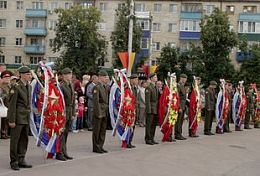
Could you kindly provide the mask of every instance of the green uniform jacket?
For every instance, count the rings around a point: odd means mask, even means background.
[[[28,83],[28,88],[26,88],[26,87],[22,81],[17,82],[19,83],[14,84],[10,90],[9,97],[9,103],[7,117],[9,121],[9,123],[24,124],[29,124],[30,113],[31,109],[30,107],[31,93],[31,87]]]
[[[215,96],[215,90],[211,88],[207,88],[205,91],[205,108],[208,110],[215,110],[216,97]]]
[[[180,98],[180,109],[185,110],[185,108],[187,96],[184,85],[183,83],[178,83],[178,87],[177,85],[178,89],[178,93]]]
[[[75,116],[75,95],[73,87],[71,84],[64,81],[61,84],[61,89],[64,97],[65,105],[66,119],[69,120],[73,117],[71,116]]]
[[[146,88],[145,93],[145,97],[146,109],[146,113],[151,114],[157,114],[158,100],[158,91],[156,87],[152,83]]]
[[[100,82],[96,84],[93,89],[93,117],[97,118],[101,118],[106,117],[107,113],[108,103],[108,92],[107,90],[102,83],[100,83]]]
[[[135,112],[137,115],[139,105],[138,94],[138,88],[136,86],[132,86],[132,91],[135,98]]]

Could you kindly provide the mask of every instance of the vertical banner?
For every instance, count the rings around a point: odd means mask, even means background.
[[[155,73],[157,70],[157,66],[150,66],[150,73]]]
[[[133,53],[132,51],[130,58],[129,65],[130,63],[129,70],[130,68],[129,72],[131,73],[132,68],[134,64],[135,58],[136,53]]]
[[[121,62],[123,66],[123,68],[127,69],[128,67],[128,52],[119,52],[117,53]]]

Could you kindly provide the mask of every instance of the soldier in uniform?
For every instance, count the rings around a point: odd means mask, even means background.
[[[61,137],[61,142],[60,147],[61,147],[60,151],[62,152],[56,154],[56,159],[64,161],[73,159],[72,157],[68,155],[67,150],[67,140],[70,126],[72,118],[76,118],[75,115],[75,93],[72,84],[72,70],[69,68],[64,68],[61,72],[63,80],[61,83],[61,89],[64,97],[65,107],[65,111],[66,119],[65,128],[63,133]]]
[[[31,87],[29,83],[31,81],[32,77],[30,70],[27,66],[23,66],[18,69],[20,75],[20,79],[18,83],[14,84],[10,90],[9,97],[9,105],[7,117],[9,121],[9,125],[11,129],[10,150],[10,165],[13,170],[18,170],[21,168],[30,168],[33,166],[26,163],[25,159],[25,155],[27,150],[28,144],[29,122],[31,108],[30,107]]]
[[[99,79],[98,83],[94,86],[93,91],[93,131],[92,136],[93,148],[93,152],[98,153],[107,153],[107,152],[103,147],[105,140],[106,133],[107,119],[108,99],[108,92],[106,88],[106,78],[108,75],[107,71],[101,70],[98,74],[99,78],[97,79]]]
[[[156,88],[157,76],[155,73],[151,73],[149,77],[151,81],[151,82],[147,88],[145,90],[145,94],[146,112],[146,117],[145,136],[145,140],[146,144],[151,145],[158,144],[158,143],[154,141],[155,132],[158,119],[158,106],[159,90]]]
[[[139,117],[137,115],[139,114],[136,112],[140,111],[138,109],[139,102],[138,101],[138,75],[136,74],[132,74],[130,78],[130,82],[132,91],[135,98],[135,121],[138,121]],[[129,144],[127,144],[127,148],[135,148],[134,144],[133,146],[132,143],[132,138],[133,140],[135,125],[133,128],[133,132],[130,138]]]
[[[217,82],[215,81],[210,81],[210,84],[208,88],[206,89],[205,94],[205,117],[204,134],[207,135],[215,135],[211,132],[212,124],[215,112],[216,100],[215,90],[217,85]]]
[[[245,118],[244,123],[244,129],[251,129],[249,125],[250,121],[250,118],[253,117],[253,113],[255,108],[254,106],[255,104],[254,95],[253,97],[254,91],[251,87],[247,93],[247,97],[246,95],[247,101],[247,106]]]
[[[187,93],[185,88],[185,84],[187,80],[187,75],[185,74],[181,74],[180,76],[180,80],[177,87],[178,87],[178,92],[180,99],[180,107],[178,115],[176,124],[175,125],[175,139],[180,140],[186,140],[186,138],[182,136],[182,127],[184,119],[185,109],[186,111],[186,105]]]

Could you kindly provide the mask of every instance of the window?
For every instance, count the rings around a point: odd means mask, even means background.
[[[175,23],[169,23],[169,27],[168,32],[176,32],[177,28],[177,24]]]
[[[30,57],[30,64],[38,64],[42,59],[43,61],[43,57],[38,57],[34,56],[36,57]]]
[[[0,19],[0,28],[5,28],[6,26],[6,19]]]
[[[16,46],[18,46],[22,45],[22,38],[16,38]]]
[[[57,25],[57,20],[50,20],[49,23],[49,29],[51,30],[55,30]]]
[[[5,9],[7,9],[7,1],[0,1],[0,10]]]
[[[153,32],[160,32],[160,23],[153,23]]]
[[[22,62],[22,56],[15,56],[15,62],[13,63],[17,64],[21,64]]]
[[[72,3],[66,2],[65,5],[65,9],[70,9],[72,7]]]
[[[199,32],[200,30],[200,25],[199,27],[200,21],[192,20],[181,20],[180,25],[181,25],[180,27],[180,31],[188,31]]]
[[[16,1],[16,9],[18,10],[22,10],[23,8],[24,2],[22,1]]]
[[[52,11],[58,8],[58,2],[51,2],[49,5],[49,10],[53,10]]]
[[[48,62],[56,62],[57,61],[57,57],[49,57],[48,60]]]
[[[100,11],[106,11],[107,9],[107,3],[100,3]]]
[[[32,2],[32,8],[35,9],[43,9],[43,2]]]
[[[156,12],[160,12],[162,8],[162,5],[160,4],[154,4],[154,11]]]
[[[155,51],[160,51],[160,42],[154,42],[152,45],[152,49]]]
[[[148,38],[142,38],[141,41],[141,49],[148,49],[148,40],[149,42]]]
[[[200,3],[183,3],[181,6],[181,11],[184,12],[202,12],[202,4]]]
[[[243,12],[246,13],[257,13],[257,7],[255,6],[244,6],[243,8]]]
[[[6,39],[4,38],[6,37],[0,37],[0,46],[5,46]]]
[[[215,7],[214,5],[207,5],[205,6],[204,7],[205,13],[209,15],[212,13]]]
[[[49,39],[49,47],[53,47],[54,41],[54,39]]]
[[[16,20],[16,28],[23,28],[23,20]]]
[[[102,31],[106,31],[106,23],[104,22],[100,23],[98,23],[98,30]]]
[[[169,42],[168,45],[169,47],[174,48],[176,47],[176,43],[172,42]]]
[[[234,14],[235,10],[235,6],[231,5],[232,6],[226,6],[226,10],[227,14],[230,14],[228,15],[233,14]]]
[[[88,2],[83,2],[82,1],[81,6],[86,9],[92,6],[92,3]]]
[[[39,19],[35,18],[30,18],[32,19],[27,20],[27,27],[32,28],[38,28],[45,27],[45,23],[44,20]]]
[[[125,3],[119,3],[118,5],[118,9],[122,9],[125,5]]]
[[[259,30],[260,32],[260,30],[257,26],[255,22],[246,22],[240,21],[239,24],[239,32],[242,33],[256,33],[257,31],[257,34]]]
[[[135,11],[140,12],[144,12],[145,10],[145,4],[137,3],[135,5]]]
[[[5,56],[4,55],[0,55],[0,63],[5,63]]]
[[[170,4],[169,7],[169,12],[173,13],[177,13],[177,5],[175,4]]]
[[[137,22],[142,29],[143,30],[149,30],[150,29],[149,24],[149,20],[143,20],[139,19],[141,20],[137,20]]]

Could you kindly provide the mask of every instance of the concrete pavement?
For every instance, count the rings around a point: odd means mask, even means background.
[[[260,176],[260,129],[245,130],[241,132],[235,132],[221,135],[207,136],[203,135],[202,125],[200,125],[199,138],[189,138],[185,141],[179,141],[171,143],[161,143],[158,145],[149,146],[144,144],[144,128],[137,127],[133,143],[138,148],[132,149],[120,149],[120,142],[117,137],[111,137],[111,131],[107,131],[107,136],[104,148],[110,152],[106,154],[100,154],[92,153],[91,132],[86,131],[75,134],[70,132],[69,136],[68,147],[69,154],[76,159],[64,162],[51,159],[45,160],[46,152],[35,146],[35,140],[31,137],[26,159],[27,162],[33,164],[33,169],[22,169],[19,171],[11,171],[9,164],[9,140],[0,140],[0,176],[44,176],[48,175],[63,176],[85,175],[90,176],[146,176],[171,176],[175,175],[182,176]],[[156,138],[157,142],[162,139],[162,134],[157,127]],[[187,121],[184,125],[185,136],[187,136]],[[230,128],[234,130],[233,123]]]

